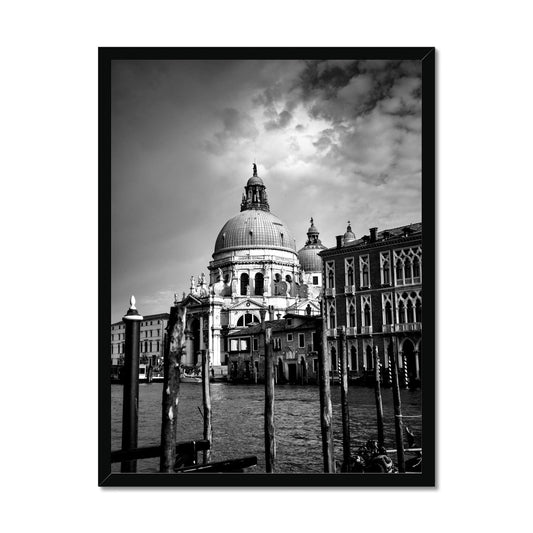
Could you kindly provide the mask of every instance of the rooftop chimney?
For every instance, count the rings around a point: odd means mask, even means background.
[[[342,248],[342,241],[343,237],[342,235],[338,235],[337,237],[336,235],[337,245],[337,249]]]
[[[372,228],[370,228],[370,242],[375,242],[377,239],[377,232],[378,228],[376,227]]]

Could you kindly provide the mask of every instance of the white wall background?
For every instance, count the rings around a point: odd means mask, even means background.
[[[525,2],[431,2],[423,1],[339,2],[189,2],[50,2],[7,3],[2,10],[1,156],[3,249],[3,280],[0,304],[4,369],[0,394],[2,410],[1,466],[3,523],[6,531],[174,531],[203,527],[199,520],[209,520],[217,530],[243,531],[272,527],[278,530],[333,530],[337,528],[394,532],[494,530],[525,531],[530,520],[531,430],[531,250],[527,230],[531,225],[531,51],[530,22]],[[438,429],[438,489],[329,489],[105,490],[97,488],[97,46],[239,46],[436,46],[438,50]],[[271,525],[264,518],[268,501],[273,512]],[[135,511],[132,519],[124,518],[128,509]],[[167,514],[180,518],[170,525]]]

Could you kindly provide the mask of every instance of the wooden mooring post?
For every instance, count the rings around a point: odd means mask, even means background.
[[[374,348],[374,359],[375,381],[374,385],[377,416],[377,422],[378,444],[382,447],[384,444],[384,432],[383,411],[382,396],[381,392],[380,375],[380,363],[378,349],[376,345]]]
[[[405,473],[405,461],[403,437],[403,424],[401,408],[401,402],[399,380],[399,374],[396,345],[395,345],[391,355],[392,376],[393,398],[394,407],[395,427],[397,454],[398,468],[401,473]]]
[[[204,428],[203,439],[210,442],[210,447],[203,452],[203,464],[205,465],[209,463],[212,443],[212,426],[211,403],[210,380],[210,375],[209,371],[210,365],[210,359],[208,350],[202,349],[202,377],[203,399],[203,408]]]
[[[348,472],[350,465],[350,423],[349,416],[348,393],[348,362],[347,353],[346,330],[344,325],[338,329],[339,337],[339,346],[340,368],[341,402],[343,437],[343,462],[341,471]]]
[[[326,328],[322,327],[322,332],[318,335],[319,343],[318,351],[319,373],[320,416],[324,469],[324,473],[335,473],[335,468],[333,442],[332,419],[332,412],[331,393],[329,375],[329,361],[327,351],[327,339],[325,335]],[[325,305],[322,305],[323,318]]]
[[[179,393],[181,359],[185,342],[185,331],[186,307],[175,305],[171,310],[167,330],[167,340],[164,355],[164,377],[162,405],[161,449],[160,464],[160,472],[169,473],[173,472],[176,459],[177,420]]]
[[[132,295],[130,299],[130,306],[126,314],[123,318],[125,325],[124,376],[123,403],[122,434],[122,451],[128,451],[137,448],[138,436],[138,406],[139,384],[139,357],[140,325],[143,318],[136,309],[135,302],[135,297]],[[136,472],[137,463],[135,459],[121,462],[121,472]]]
[[[274,366],[271,348],[271,328],[267,328],[264,319],[265,312],[261,311],[263,339],[264,341],[265,363],[265,400],[264,419],[265,441],[265,454],[266,472],[271,473],[275,472],[276,454],[275,423],[274,418]]]

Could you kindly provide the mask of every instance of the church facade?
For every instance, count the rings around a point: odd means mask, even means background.
[[[239,213],[224,224],[215,241],[214,253],[208,266],[209,278],[202,274],[196,278],[192,276],[188,294],[184,293],[181,302],[175,298],[175,303],[186,307],[186,330],[187,346],[183,364],[192,366],[198,364],[201,350],[207,350],[215,373],[224,371],[229,359],[228,335],[261,322],[263,315],[266,320],[279,320],[288,313],[295,315],[319,315],[323,272],[321,259],[317,254],[326,248],[319,241],[319,233],[312,220],[307,235],[308,239],[304,247],[297,251],[295,238],[282,220],[270,211],[266,188],[254,163],[253,171],[244,188]]]

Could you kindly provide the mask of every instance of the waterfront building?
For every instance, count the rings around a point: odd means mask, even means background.
[[[295,239],[286,224],[270,211],[266,187],[254,163],[253,174],[245,185],[239,213],[224,224],[215,241],[214,253],[208,267],[209,279],[203,274],[191,277],[189,292],[179,301],[175,296],[175,305],[180,304],[186,306],[186,353],[183,360],[185,365],[198,365],[200,350],[207,350],[216,373],[226,371],[229,358],[228,335],[260,323],[261,310],[267,313],[267,319],[271,321],[279,320],[287,313],[302,315],[318,315],[320,311],[319,301],[322,284],[322,266],[317,254],[324,248],[319,239],[319,233],[313,223],[309,229],[307,244],[298,253]]]
[[[417,223],[378,232],[378,228],[371,228],[368,235],[357,239],[348,222],[346,233],[337,237],[337,246],[318,253],[323,258],[324,292],[324,313],[323,318],[324,344],[331,359],[333,374],[339,373],[339,328],[345,328],[350,375],[353,379],[369,377],[374,368],[373,353],[377,350],[382,370],[382,378],[385,383],[391,383],[390,358],[393,349],[398,356],[401,382],[405,385],[417,385],[421,379],[420,365],[422,354],[422,223]]]
[[[271,332],[270,350],[274,361],[276,383],[306,384],[318,382],[318,352],[322,320],[320,316],[294,314],[288,313],[283,319],[265,321],[265,329],[269,328]],[[228,377],[229,381],[255,383],[264,381],[264,372],[265,334],[260,323],[228,334]]]
[[[164,353],[164,344],[166,333],[166,329],[169,317],[169,313],[162,313],[145,316],[140,327],[140,363],[149,365],[153,367],[158,367],[162,365]],[[111,324],[111,356],[112,366],[120,366],[124,364],[125,323],[121,321]]]

